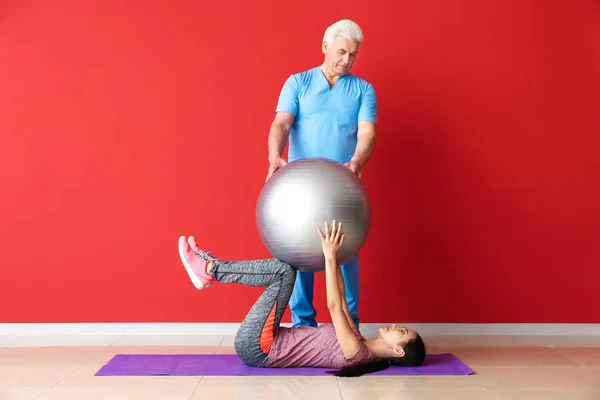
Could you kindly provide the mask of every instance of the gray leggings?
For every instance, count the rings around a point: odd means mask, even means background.
[[[252,307],[241,324],[235,338],[235,350],[242,361],[248,365],[258,367],[266,367],[271,344],[279,326],[283,314],[287,306],[294,287],[297,271],[290,265],[273,258],[247,261],[215,261],[210,273],[220,283],[235,283],[255,287],[267,287]]]

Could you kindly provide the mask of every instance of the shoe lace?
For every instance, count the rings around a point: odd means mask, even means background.
[[[204,260],[209,261],[219,261],[219,259],[207,251],[203,251],[197,252],[199,251],[194,251],[194,254],[198,257]]]

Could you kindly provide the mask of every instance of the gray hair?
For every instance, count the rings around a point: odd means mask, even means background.
[[[363,40],[363,34],[361,29],[358,24],[350,20],[346,19],[334,23],[326,29],[323,40],[325,42],[329,45],[332,45],[335,40],[337,36],[339,36],[348,41],[356,41],[360,44]]]

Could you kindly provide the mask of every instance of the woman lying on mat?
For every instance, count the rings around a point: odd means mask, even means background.
[[[241,324],[235,338],[235,350],[242,361],[250,366],[275,368],[280,367],[320,367],[338,369],[332,373],[337,376],[357,376],[385,369],[389,366],[417,366],[423,363],[425,356],[425,347],[421,338],[415,331],[394,325],[380,328],[377,338],[368,341],[363,337],[353,322],[345,299],[343,275],[336,261],[336,255],[342,244],[344,236],[341,232],[341,225],[334,222],[331,231],[327,222],[324,233],[318,228],[326,263],[325,269],[327,302],[332,322],[314,327],[305,326],[294,328],[281,327],[280,322],[293,290],[297,271],[290,265],[273,258],[247,261],[223,261],[197,247],[194,237],[179,237],[179,254],[190,278],[197,289],[209,287],[215,280],[222,283],[235,283],[255,287],[266,287]]]

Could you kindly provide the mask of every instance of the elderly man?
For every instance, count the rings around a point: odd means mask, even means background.
[[[282,88],[268,138],[269,168],[267,180],[280,168],[288,163],[281,156],[289,137],[288,158],[290,162],[301,158],[312,157],[323,157],[342,163],[359,177],[373,150],[377,118],[377,103],[374,88],[370,83],[350,73],[363,39],[362,31],[357,24],[349,20],[340,20],[326,29],[322,45],[324,60],[322,65],[290,76]],[[314,276],[312,272],[298,271],[295,285],[290,304],[294,326],[317,326],[315,309],[313,303]],[[347,304],[354,322],[358,327],[359,285],[358,254],[352,260],[342,266]]]

